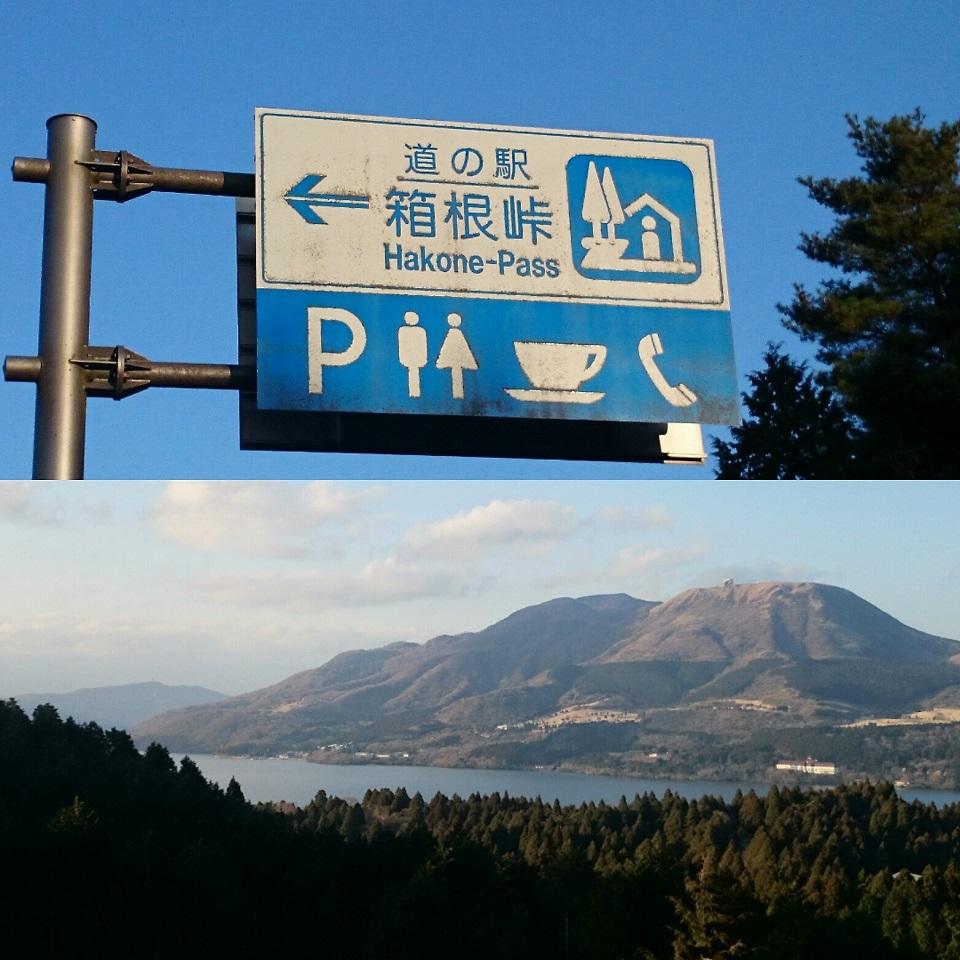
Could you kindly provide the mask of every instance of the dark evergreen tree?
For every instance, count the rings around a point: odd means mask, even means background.
[[[245,798],[241,786],[235,778],[231,777],[225,792],[226,797],[231,803],[241,804],[245,802]]]
[[[673,946],[675,960],[701,960],[705,957],[717,959],[762,957],[767,955],[762,934],[764,912],[761,905],[740,884],[733,882],[731,877],[720,873],[711,855],[703,864],[696,878],[690,878],[686,884],[686,896],[677,899],[675,905],[680,924]]]
[[[730,444],[716,446],[722,476],[777,476],[773,466],[799,438],[803,457],[798,470],[785,470],[781,475],[884,478],[960,477],[960,448],[950,440],[950,430],[960,414],[960,121],[928,127],[920,110],[884,122],[848,116],[849,136],[862,163],[862,175],[843,179],[801,177],[812,198],[835,215],[834,227],[824,234],[802,234],[801,249],[810,259],[840,271],[811,291],[797,284],[792,302],[779,308],[787,329],[816,344],[821,367],[812,383],[801,366],[783,358],[750,377],[753,391],[746,405],[751,417]],[[805,432],[784,412],[794,403],[812,420]],[[810,437],[823,433],[820,456]],[[796,396],[790,401],[791,379]]]
[[[805,363],[799,363],[782,353],[779,344],[769,344],[764,356],[765,369],[747,375],[753,391],[741,395],[749,417],[741,426],[732,428],[730,442],[713,439],[713,451],[717,459],[716,476],[720,479],[814,479],[853,476],[856,472],[852,443],[857,431],[829,388],[817,384]]]

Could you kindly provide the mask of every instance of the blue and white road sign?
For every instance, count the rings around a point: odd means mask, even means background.
[[[713,150],[711,141],[471,125],[257,109],[257,264],[258,408],[272,409],[691,423],[738,423],[738,400]]]

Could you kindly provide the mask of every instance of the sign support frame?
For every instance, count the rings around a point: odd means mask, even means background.
[[[97,123],[81,114],[59,114],[48,118],[47,158],[15,157],[12,167],[13,180],[46,184],[45,196],[38,351],[37,357],[7,356],[4,362],[4,380],[36,383],[33,479],[83,479],[87,396],[110,396],[117,400],[150,386],[246,390],[255,389],[255,367],[213,364],[155,363],[123,347],[94,347],[89,342],[94,200],[126,201],[153,191],[240,197],[254,197],[253,174],[154,167],[127,151],[112,152],[95,150]]]

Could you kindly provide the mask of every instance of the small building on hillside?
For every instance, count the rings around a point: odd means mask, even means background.
[[[819,761],[809,757],[802,760],[784,760],[776,763],[776,770],[781,771],[815,775],[837,775],[837,764]]]

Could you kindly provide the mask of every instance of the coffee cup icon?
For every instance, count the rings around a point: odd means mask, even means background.
[[[535,389],[539,391],[577,391],[582,384],[599,373],[606,359],[607,349],[605,345],[571,343],[515,341],[514,347],[520,366]]]

